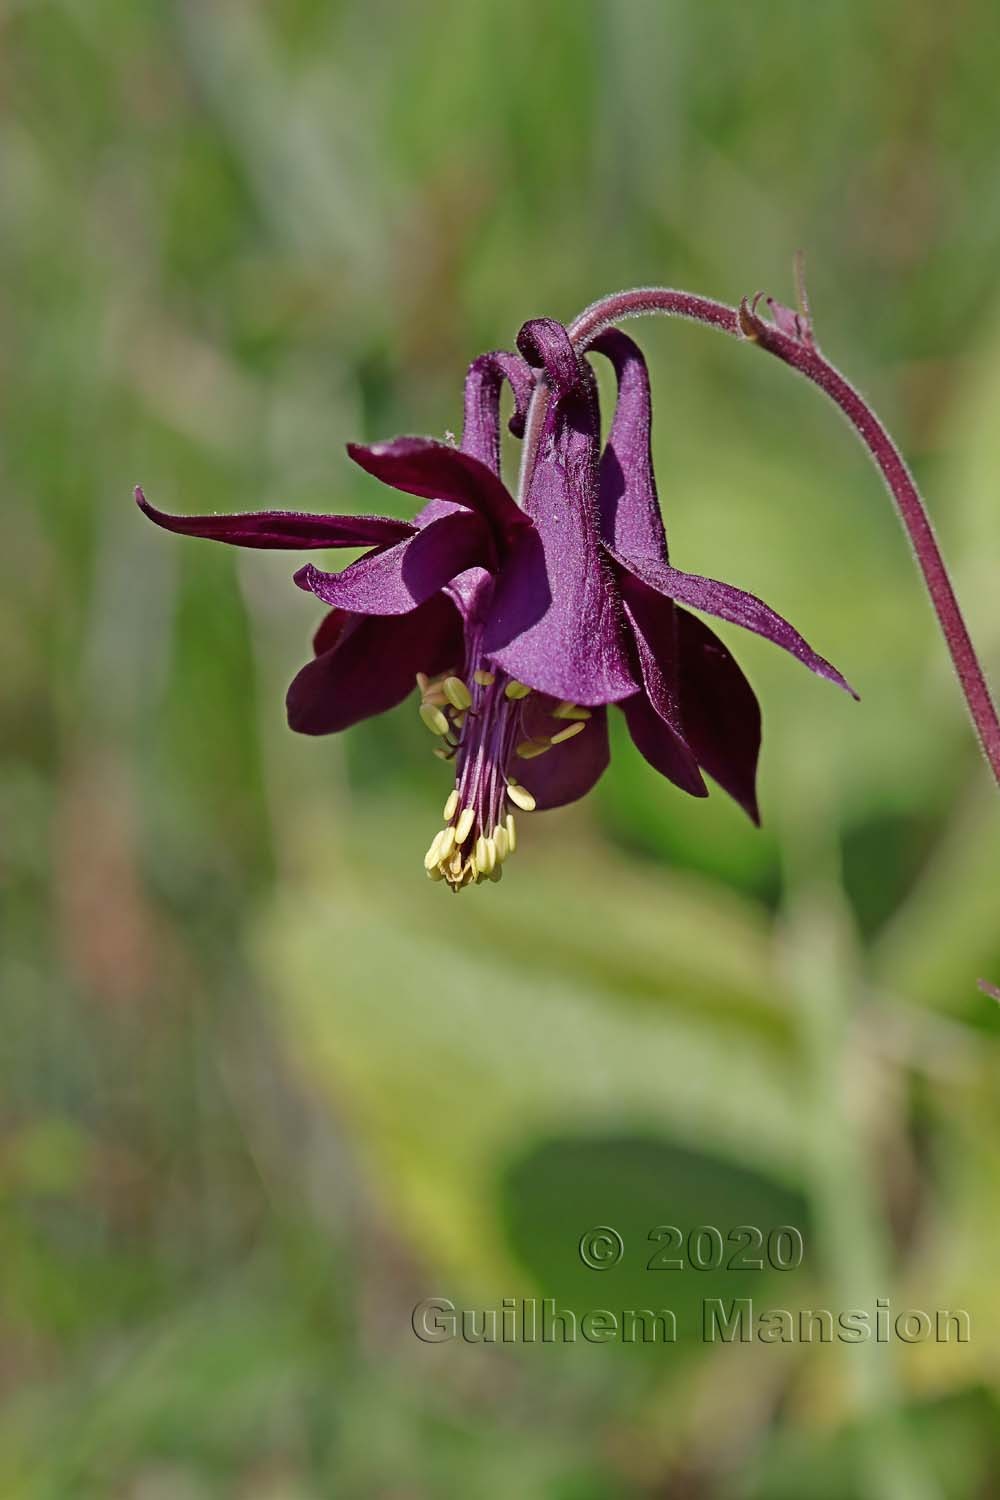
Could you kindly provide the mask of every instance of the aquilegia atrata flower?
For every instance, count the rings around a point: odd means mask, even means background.
[[[498,876],[516,841],[513,810],[551,809],[579,798],[595,784],[609,761],[606,706],[620,704],[637,748],[660,773],[692,796],[708,795],[701,772],[707,772],[757,821],[755,783],[761,717],[753,691],[724,644],[683,605],[743,626],[788,650],[812,670],[850,691],[846,682],[789,624],[758,599],[729,585],[679,571],[670,565],[651,464],[649,383],[645,362],[633,340],[615,330],[602,333],[590,347],[610,359],[619,384],[615,414],[603,455],[595,375],[560,323],[541,318],[525,324],[517,340],[520,353],[488,353],[468,369],[461,447],[418,437],[348,448],[352,458],[377,479],[429,502],[411,523],[378,516],[310,516],[287,512],[191,517],[166,516],[135,492],[144,513],[166,529],[244,546],[295,549],[370,547],[369,553],[336,574],[305,565],[294,580],[331,607],[314,640],[314,657],[293,680],[286,699],[290,726],[309,735],[338,731],[397,704],[418,684],[421,719],[440,741],[436,754],[455,765],[455,784],[424,862],[429,875],[456,888]],[[511,431],[522,436],[532,392],[543,381],[549,394],[517,503],[500,478],[500,396],[506,381],[514,393]]]

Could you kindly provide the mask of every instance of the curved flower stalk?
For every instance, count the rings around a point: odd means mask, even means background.
[[[335,574],[306,563],[294,580],[329,608],[314,640],[314,657],[293,680],[286,699],[290,726],[308,735],[337,732],[401,702],[418,685],[420,718],[437,739],[436,755],[453,764],[455,781],[424,863],[429,876],[456,889],[498,877],[517,840],[514,812],[557,807],[583,796],[609,763],[607,708],[621,706],[634,742],[650,764],[683,792],[706,797],[706,772],[758,822],[755,782],[760,742],[760,712],[752,689],[726,647],[690,609],[734,623],[775,643],[825,679],[851,692],[844,678],[782,617],[754,596],[723,582],[680,571],[670,561],[650,457],[651,402],[647,367],[635,342],[617,330],[596,327],[578,343],[554,320],[536,319],[522,326],[517,353],[494,352],[475,360],[468,371],[461,446],[410,437],[348,449],[355,462],[380,481],[427,502],[410,523],[383,516],[312,516],[279,511],[229,516],[170,516],[135,493],[146,516],[165,529],[243,546],[302,550],[368,546],[367,554]],[[529,455],[516,501],[500,475],[500,397],[505,382],[515,396],[511,430],[520,437],[531,412]],[[602,453],[596,380],[582,347],[611,361],[619,385],[614,418]]]

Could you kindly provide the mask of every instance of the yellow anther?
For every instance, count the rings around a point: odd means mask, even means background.
[[[463,711],[454,713],[453,718],[454,727],[460,730],[464,726],[467,716],[467,711],[463,710]]]
[[[552,716],[560,719],[585,721],[591,718],[591,710],[564,699],[552,712]]]
[[[453,707],[459,711],[467,709],[471,706],[472,698],[468,688],[463,680],[453,675],[446,678],[442,686],[443,693]]]
[[[510,680],[504,689],[505,695],[509,700],[520,700],[525,698],[532,692],[531,688],[514,680]]]
[[[489,879],[495,883],[500,881],[503,875],[503,866],[498,862],[489,873]]]
[[[507,790],[507,795],[513,803],[524,811],[529,812],[535,809],[536,805],[535,798],[528,790],[515,781],[508,781]]]
[[[460,816],[454,830],[456,844],[460,845],[465,842],[472,828],[475,818],[474,808],[465,807]]]
[[[421,693],[422,701],[432,703],[438,706],[446,705],[449,701],[444,692],[444,684],[448,677],[452,675],[449,671],[434,678],[430,678],[424,673],[417,673],[417,683]]]
[[[431,679],[422,673],[418,673],[418,686],[420,690],[422,703],[428,703],[441,707],[447,705],[448,701],[442,689],[442,683],[440,679]]]
[[[440,830],[433,840],[424,857],[424,865],[425,869],[429,870],[439,863],[439,851],[442,837],[442,833]]]
[[[483,669],[479,669],[474,672],[473,677],[476,684],[485,687],[491,686],[495,681],[495,674],[489,671]]]
[[[489,875],[497,861],[497,851],[492,839],[482,835],[477,840],[474,855],[474,863],[482,873]]]
[[[502,863],[510,851],[509,839],[506,829],[503,825],[499,825],[492,831],[492,840],[496,850],[497,861]]]
[[[551,740],[526,740],[519,743],[516,748],[516,756],[525,759],[532,759],[544,754],[560,736],[556,736]]]
[[[574,722],[551,737],[551,744],[556,745],[566,741],[572,738],[584,730],[586,726],[584,722]]]
[[[441,709],[429,703],[422,703],[419,710],[420,718],[428,729],[436,735],[443,736],[448,733],[449,727],[448,721]]]
[[[444,873],[440,866],[436,864],[429,868],[425,867],[428,878],[435,882],[440,882],[444,877]]]
[[[455,846],[456,840],[454,827],[450,825],[439,834],[439,843],[437,853],[438,861],[443,862],[448,858]]]
[[[458,788],[452,790],[444,806],[443,812],[443,816],[446,822],[450,821],[457,809],[459,800]]]
[[[453,757],[455,753],[453,749],[447,749],[443,747],[436,747],[433,751],[434,756],[444,761],[450,761]]]
[[[505,828],[507,836],[508,848],[508,853],[513,854],[516,849],[517,840],[515,820],[512,813],[508,813],[505,820]]]

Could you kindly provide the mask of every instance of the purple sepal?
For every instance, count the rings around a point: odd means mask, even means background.
[[[767,639],[793,655],[812,671],[839,686],[854,697],[859,697],[838,671],[827,661],[816,653],[793,627],[759,598],[722,582],[682,572],[655,558],[628,558],[612,553],[619,565],[649,587],[669,598],[740,626]]]
[[[390,545],[413,535],[416,530],[411,523],[382,516],[320,515],[281,511],[191,516],[172,515],[159,510],[147,500],[141,488],[136,487],[134,494],[138,506],[155,524],[171,532],[221,541],[234,545],[255,548],[301,550]]]

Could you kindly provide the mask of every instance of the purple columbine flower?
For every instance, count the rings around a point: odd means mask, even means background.
[[[418,682],[421,719],[440,741],[435,753],[455,766],[455,784],[424,862],[429,875],[455,889],[499,875],[517,840],[513,811],[558,807],[587,793],[609,762],[606,707],[619,703],[639,751],[662,774],[691,795],[705,796],[704,770],[757,821],[756,778],[761,716],[752,690],[724,644],[683,605],[740,625],[789,650],[815,672],[851,691],[844,679],[766,604],[730,585],[678,571],[669,564],[650,453],[651,402],[645,361],[631,338],[608,329],[590,343],[614,365],[619,387],[614,420],[602,455],[595,376],[561,324],[543,318],[524,324],[514,353],[483,354],[468,370],[461,446],[412,437],[348,450],[354,460],[382,482],[429,501],[411,523],[378,516],[310,516],[287,512],[177,518],[157,511],[137,489],[136,498],[147,516],[166,529],[252,547],[303,549],[369,546],[371,551],[338,574],[305,565],[294,580],[331,607],[314,640],[314,657],[292,682],[286,701],[291,728],[310,734],[334,733],[402,701]],[[515,395],[511,431],[522,436],[533,390],[546,388],[545,415],[533,439],[518,504],[500,478],[500,396],[506,381]]]

